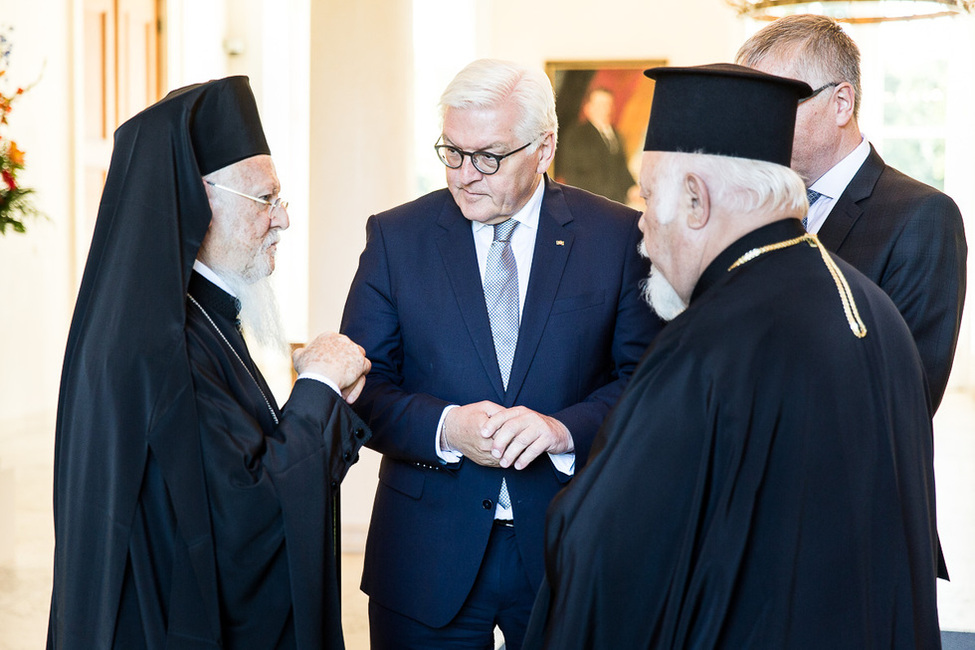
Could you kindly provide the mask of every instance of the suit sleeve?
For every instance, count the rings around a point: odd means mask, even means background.
[[[652,311],[642,297],[641,284],[649,272],[649,264],[636,253],[641,235],[635,218],[628,234],[624,253],[622,257],[623,270],[612,343],[612,352],[615,369],[615,379],[594,391],[583,401],[552,415],[566,425],[574,438],[576,458],[576,467],[580,468],[587,462],[592,443],[605,417],[617,402],[645,351],[664,324]]]
[[[352,283],[342,319],[341,331],[365,349],[372,364],[363,392],[355,404],[356,412],[370,424],[375,434],[368,446],[389,457],[408,462],[422,462],[436,466],[441,463],[434,447],[437,428],[441,415],[450,402],[422,393],[411,393],[402,389],[403,345],[401,323],[392,295],[386,246],[381,225],[373,215],[366,224],[367,237],[366,246],[360,257],[358,269]]]
[[[945,392],[957,342],[966,290],[966,269],[967,247],[962,217],[956,204],[947,195],[936,193],[928,196],[915,209],[915,215],[906,223],[904,231],[895,243],[890,265],[881,283],[909,326],[919,351],[928,381],[932,408],[937,409]]]

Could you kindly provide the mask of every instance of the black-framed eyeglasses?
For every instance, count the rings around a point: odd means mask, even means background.
[[[826,89],[832,87],[838,86],[841,82],[832,82],[825,84],[816,89],[809,95],[799,100],[798,105],[811,99]]]
[[[453,169],[461,168],[465,156],[469,156],[475,169],[482,174],[489,175],[495,174],[499,169],[502,160],[529,147],[533,141],[502,155],[481,151],[468,152],[447,144],[436,144],[435,149],[439,158],[446,167]]]
[[[205,181],[205,183],[215,188],[220,189],[265,205],[270,206],[270,214],[272,218],[276,209],[286,210],[289,204],[289,202],[279,197],[272,201],[246,194],[225,186],[209,181]]]

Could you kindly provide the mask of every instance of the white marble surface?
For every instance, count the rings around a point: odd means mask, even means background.
[[[34,650],[44,647],[50,595],[53,536],[51,505],[54,413],[48,416],[19,421],[0,421],[0,600],[0,650]],[[952,578],[951,582],[939,581],[939,607],[942,629],[975,632],[975,396],[955,392],[947,395],[936,419],[935,454],[939,525],[942,542]],[[346,552],[343,556],[343,621],[348,650],[365,650],[368,646],[366,597],[357,590],[361,568],[361,554]]]

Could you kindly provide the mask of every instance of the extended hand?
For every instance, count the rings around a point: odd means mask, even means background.
[[[505,409],[499,405],[489,401],[484,401],[459,407],[450,410],[445,417],[442,435],[447,446],[451,447],[467,458],[478,464],[490,467],[499,467],[498,460],[492,454],[492,441],[483,437],[481,433],[491,415]]]
[[[508,409],[503,409],[492,414],[484,424],[480,433],[483,439],[492,442],[491,453],[501,467],[513,466],[518,470],[524,469],[541,454],[547,452],[554,454],[568,453],[574,450],[574,442],[568,429],[557,419],[539,413],[523,406],[519,406]]]
[[[365,383],[365,377],[371,368],[371,363],[365,356],[364,349],[342,334],[331,332],[318,335],[309,345],[294,351],[292,358],[296,373],[309,372],[323,375],[337,384],[344,399],[351,404],[357,399]]]

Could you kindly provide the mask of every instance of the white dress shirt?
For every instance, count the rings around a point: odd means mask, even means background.
[[[822,194],[810,207],[806,222],[806,230],[811,233],[818,233],[839,197],[845,190],[849,183],[859,170],[869,155],[870,151],[870,145],[866,138],[861,135],[861,143],[844,158],[807,188]]]

